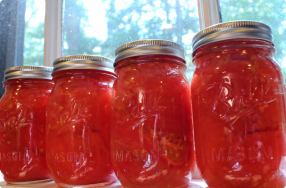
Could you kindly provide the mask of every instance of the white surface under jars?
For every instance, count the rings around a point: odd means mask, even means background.
[[[0,188],[32,188],[30,187],[37,188],[57,188],[58,186],[53,182],[44,183],[40,184],[36,184],[18,185],[8,185],[3,182],[1,183],[0,184]],[[196,180],[192,180],[189,185],[188,187],[183,187],[186,188],[205,188],[207,187],[205,183],[202,180],[198,179]],[[106,187],[100,187],[103,188],[123,188],[119,183],[115,183],[115,184],[110,185]]]
[[[14,185],[7,185],[4,181],[2,173],[0,171],[0,188],[32,188],[58,188],[58,186],[53,181],[36,184],[32,184]],[[192,179],[188,187],[183,187],[186,188],[207,188],[207,186],[205,182],[201,179]],[[105,187],[100,187],[103,188],[124,188],[119,184],[121,183],[117,182],[113,184]]]

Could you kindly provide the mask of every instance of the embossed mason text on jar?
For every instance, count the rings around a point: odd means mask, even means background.
[[[5,79],[4,84],[5,88],[5,92],[0,101],[0,168],[5,180],[10,183],[29,183],[32,181],[44,181],[50,179],[50,176],[46,165],[45,154],[45,140],[43,139],[45,135],[46,109],[47,102],[53,86],[51,79],[51,73],[52,69],[47,67],[20,66],[8,68],[5,72]]]
[[[103,57],[86,55],[80,55],[78,56],[67,56],[55,60],[54,65],[53,79],[55,83],[55,87],[51,96],[47,110],[47,133],[46,137],[47,143],[47,160],[48,166],[56,182],[60,185],[65,187],[74,186],[100,186],[114,182],[114,178],[110,158],[110,139],[111,105],[112,89],[113,83],[116,77],[113,71],[112,61]]]
[[[246,21],[238,21],[215,25],[200,32],[193,39],[193,58],[196,69],[192,81],[192,98],[197,162],[203,177],[211,188],[238,188],[242,187],[253,188],[281,188],[285,186],[285,176],[282,172],[285,165],[285,103],[283,93],[283,80],[280,69],[273,59],[274,47],[271,36],[271,29],[263,23]]]
[[[163,188],[183,186],[186,182],[185,176],[189,173],[193,160],[193,148],[191,112],[190,91],[185,75],[186,68],[183,49],[177,44],[169,41],[159,40],[142,40],[128,43],[117,49],[115,64],[115,70],[118,76],[114,86],[114,114],[112,130],[111,145],[112,159],[116,173],[123,186],[135,188],[137,187],[144,188]]]

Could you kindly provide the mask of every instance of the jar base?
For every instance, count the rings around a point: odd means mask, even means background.
[[[115,183],[117,182],[115,181],[111,181],[109,182],[105,182],[92,184],[82,185],[73,185],[61,183],[57,183],[57,185],[61,186],[59,187],[68,188],[92,188],[99,187],[103,187],[114,184]]]
[[[38,184],[52,182],[54,181],[51,179],[44,179],[42,180],[28,181],[18,181],[20,182],[14,181],[6,181],[7,184],[14,185],[25,185],[34,184]]]

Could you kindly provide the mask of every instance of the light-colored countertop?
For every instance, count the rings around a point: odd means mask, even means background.
[[[53,182],[49,182],[34,184],[16,185],[8,185],[4,182],[0,183],[0,188],[32,188],[30,187],[37,188],[58,188],[56,184]],[[201,180],[192,180],[192,182],[190,182],[190,184],[188,188],[205,188],[207,187],[205,183]],[[119,183],[115,183],[115,184],[103,187],[101,188],[123,188]],[[79,188],[80,188],[80,186],[76,187]]]
[[[38,188],[57,188],[58,186],[53,182],[47,182],[35,184],[16,185],[10,185],[5,183],[3,179],[3,176],[0,172],[0,188],[31,188],[29,187]],[[195,179],[191,181],[190,184],[189,188],[205,188],[207,187],[205,183],[200,179]],[[104,187],[101,188],[122,188],[118,182],[117,183]],[[79,188],[80,188],[80,186],[76,187]]]

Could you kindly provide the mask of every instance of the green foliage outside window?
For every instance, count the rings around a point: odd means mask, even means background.
[[[98,10],[98,16],[102,17],[98,19],[104,19],[101,25],[96,25],[96,23],[92,26],[91,18],[87,16],[92,10],[88,9],[89,3],[83,0],[64,0],[63,38],[63,50],[64,54],[76,54],[80,53],[99,54],[109,57],[113,57],[115,48],[126,42],[145,38],[158,39],[165,39],[174,41],[184,46],[190,59],[191,53],[191,40],[195,33],[199,30],[199,26],[196,1],[192,0],[144,0],[140,1],[136,0],[129,0],[125,1],[115,0],[105,0],[97,1],[98,6],[104,10]],[[87,35],[89,26],[96,32],[99,30],[105,34],[107,38],[96,37]],[[94,22],[99,20],[95,18],[96,14],[94,14]]]
[[[199,30],[199,26],[197,8],[197,4],[195,0],[144,0],[140,1],[134,0],[64,0],[63,9],[63,41],[62,43],[64,55],[85,53],[90,54],[98,54],[113,58],[115,48],[121,44],[130,41],[145,38],[158,38],[172,40],[181,44],[185,47],[187,54],[187,60],[190,65],[191,59],[191,40],[195,33]],[[264,0],[220,0],[221,10],[223,21],[240,20],[252,20],[261,21],[268,24],[272,27],[275,45],[276,45],[276,58],[282,68],[285,76],[286,74],[286,0],[274,0],[270,1]],[[37,25],[30,22],[38,14],[35,9],[30,16],[26,16],[26,21],[24,59],[25,65],[39,65],[43,64],[44,24],[43,19],[39,20]],[[26,0],[26,9],[32,8],[36,0]],[[103,36],[97,37],[94,33],[98,33]],[[98,20],[101,20],[100,24],[98,24]]]

